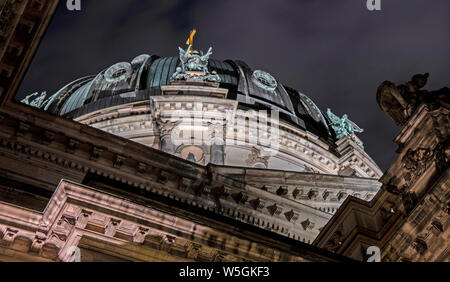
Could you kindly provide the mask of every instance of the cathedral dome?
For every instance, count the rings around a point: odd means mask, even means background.
[[[76,118],[83,115],[106,108],[141,101],[147,101],[153,96],[161,96],[161,86],[169,85],[171,77],[180,65],[180,59],[176,57],[162,57],[146,55],[141,55],[129,62],[120,62],[102,71],[98,75],[79,79],[67,85],[47,100],[46,109],[53,113],[70,118]],[[237,100],[241,106],[254,109],[276,110],[280,112],[280,117],[286,121],[326,140],[333,139],[334,133],[328,126],[325,116],[310,98],[297,90],[283,85],[269,73],[259,70],[254,70],[245,63],[241,61],[228,60],[224,61],[209,59],[209,70],[218,74],[220,78],[220,87],[228,89],[227,99]]]
[[[293,88],[284,85],[274,76],[266,71],[253,69],[244,62],[237,60],[211,60],[212,48],[205,53],[193,50],[190,44],[187,50],[180,49],[179,57],[165,57],[143,54],[128,62],[119,62],[105,69],[96,75],[80,78],[68,84],[51,96],[46,98],[46,93],[29,95],[23,102],[50,112],[134,141],[202,165],[210,164],[267,169],[377,178],[381,176],[381,171],[364,150],[362,143],[353,133],[363,131],[345,115],[341,119],[329,110],[324,114],[308,96]],[[205,118],[200,123],[195,123],[199,114]],[[203,139],[198,145],[195,140],[199,135]],[[259,125],[252,123],[254,119],[261,121]],[[259,128],[265,124],[271,127]],[[272,119],[273,112],[277,118]],[[190,117],[193,121],[187,122]]]

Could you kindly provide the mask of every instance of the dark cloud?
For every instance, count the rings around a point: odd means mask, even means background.
[[[87,75],[96,74],[103,69],[119,61],[129,61],[136,56],[143,53],[171,56],[176,55],[178,46],[183,46],[189,30],[194,27],[198,29],[197,48],[206,49],[211,45],[215,48],[214,57],[218,59],[241,59],[254,68],[266,70],[275,75],[282,83],[298,89],[309,96],[324,110],[329,107],[338,114],[346,114],[367,131],[360,136],[365,143],[367,151],[384,170],[395,158],[396,145],[392,141],[399,129],[378,107],[375,96],[378,85],[385,80],[403,83],[416,73],[431,72],[431,77],[427,88],[434,90],[448,85],[450,38],[450,19],[448,15],[450,4],[449,0],[382,0],[383,11],[371,12],[366,10],[366,0],[325,0],[321,1],[305,0],[245,0],[210,1],[176,0],[163,1],[135,0],[124,1],[82,0],[82,12],[68,12],[63,0],[17,95],[22,97],[33,92],[46,90],[51,94],[72,80]]]

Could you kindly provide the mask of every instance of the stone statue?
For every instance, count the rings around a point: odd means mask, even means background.
[[[45,91],[40,94],[37,92],[34,93],[29,95],[20,102],[33,107],[40,108],[44,105],[45,99],[47,95],[47,94]]]
[[[397,125],[401,126],[405,125],[407,121],[414,113],[421,103],[425,103],[429,105],[438,104],[448,106],[450,98],[449,89],[447,88],[432,92],[422,89],[426,84],[430,75],[426,73],[424,74],[415,74],[410,81],[402,85],[396,85],[389,81],[383,82],[379,87],[377,93],[377,101],[381,109],[391,117]]]
[[[30,99],[36,96],[37,94],[38,96],[38,92],[36,92],[27,96],[22,100],[21,99],[21,103],[23,103],[27,105],[30,105],[31,102]]]
[[[210,47],[207,53],[203,55],[203,52],[194,51],[191,53],[192,47],[193,49],[192,45],[189,45],[188,50],[183,50],[180,46],[179,49],[180,55],[180,59],[182,66],[182,70],[183,72],[188,71],[196,71],[208,73],[208,67],[207,69],[209,58],[212,54],[212,47]]]
[[[351,136],[353,141],[359,145],[361,147],[363,146],[362,145],[359,141],[358,142],[354,136],[355,133],[361,133],[365,131],[355,124],[355,123],[348,119],[348,115],[344,114],[342,118],[340,118],[334,114],[332,112],[329,108],[326,112],[332,123],[332,127],[336,133],[338,139],[341,139],[347,136]]]
[[[181,66],[177,68],[175,73],[171,76],[171,81],[190,80],[198,81],[215,82],[221,82],[219,75],[214,71],[210,73],[208,69],[208,64],[210,56],[213,54],[211,46],[206,54],[201,51],[199,52],[193,49],[193,37],[197,30],[193,30],[190,37],[187,42],[188,48],[185,50],[179,47],[179,55]]]

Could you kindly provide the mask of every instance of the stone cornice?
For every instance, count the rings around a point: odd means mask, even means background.
[[[176,124],[170,125],[181,117],[188,118],[198,114],[204,116],[207,121],[210,117],[214,120],[222,119],[226,120],[226,111],[229,110],[235,114],[237,109],[237,101],[207,97],[198,98],[194,96],[176,95],[174,96],[164,96],[152,97],[151,102],[139,102],[128,105],[116,106],[79,117],[76,120],[84,124],[99,128],[108,132],[132,139],[141,138],[152,144],[146,144],[154,147],[160,137],[164,137]],[[297,165],[305,165],[325,173],[337,173],[348,167],[358,171],[358,176],[378,178],[382,175],[378,167],[368,155],[348,138],[337,143],[339,152],[329,152],[331,147],[310,134],[297,129],[289,128],[289,124],[281,122],[279,126],[282,131],[278,158],[286,162],[293,162]],[[242,133],[235,135],[232,131],[227,131],[227,142],[233,143],[236,138],[240,141],[246,140],[247,136]],[[168,125],[169,129],[165,131],[161,119]],[[145,115],[151,115],[153,120],[149,120]],[[159,135],[162,129],[163,135]],[[237,114],[235,119],[240,118]],[[240,148],[246,150],[249,148]]]
[[[300,240],[312,241],[311,231],[304,228],[301,223],[305,221],[315,221],[311,218],[303,217],[310,214],[322,219],[315,224],[314,231],[317,235],[318,231],[330,216],[305,205],[253,187],[243,182],[239,183],[216,173],[208,167],[202,167],[139,144],[115,136],[100,132],[96,129],[83,126],[73,122],[64,131],[53,131],[49,128],[41,128],[47,124],[44,120],[47,114],[40,113],[33,118],[27,117],[34,123],[15,120],[21,116],[3,112],[2,127],[0,134],[2,148],[22,155],[26,158],[37,158],[54,166],[83,174],[88,173],[97,175],[169,198],[184,202],[190,205],[203,208],[239,221],[252,224],[279,234]],[[91,142],[86,141],[91,130],[97,135],[104,135],[101,147]],[[237,201],[232,196],[241,193],[245,193],[249,200],[245,202]],[[47,143],[41,143],[42,132],[53,132]],[[254,199],[266,203],[260,208],[256,208],[251,203]],[[294,223],[290,212],[300,214],[300,220]],[[57,118],[53,122],[58,129],[58,123],[69,123],[65,120]],[[271,208],[276,204],[281,213],[272,213]],[[71,126],[80,129],[76,134],[72,133]]]
[[[350,195],[360,194],[360,198],[365,194],[371,194],[370,200],[378,191],[382,184],[375,179],[355,177],[349,177],[333,175],[279,171],[273,170],[262,170],[245,168],[231,167],[217,167],[216,170],[220,173],[232,178],[240,180],[262,189],[266,190],[277,195],[279,187],[284,187],[287,192],[280,196],[299,201],[308,205],[314,203],[319,205],[329,202],[338,205],[344,202],[346,196],[341,198],[338,194],[341,192],[345,192]],[[299,189],[313,190],[316,189],[319,194],[315,197],[302,198],[303,194],[299,193]],[[323,193],[328,193],[328,196],[324,197]]]
[[[182,261],[186,258],[190,261],[217,261],[217,253],[221,251],[221,260],[228,261],[273,261],[282,260],[303,261],[312,258],[312,246],[302,250],[282,242],[263,239],[264,236],[244,232],[238,237],[232,232],[219,231],[227,229],[225,225],[213,228],[171,215],[162,212],[144,205],[135,203],[126,199],[91,188],[62,180],[59,186],[46,209],[41,213],[20,208],[0,203],[0,246],[9,248],[24,253],[30,253],[47,259],[67,261],[69,259],[68,250],[71,246],[77,246],[81,244],[87,244],[85,238],[97,238],[102,241],[125,248],[133,246],[143,248],[151,247],[154,251],[148,251],[148,255],[157,255],[160,251],[172,254],[167,259]],[[257,252],[261,247],[265,248],[272,242],[278,246],[270,253],[263,253]],[[314,254],[316,260],[320,257],[323,261],[335,260],[332,255],[325,252],[321,255]],[[142,260],[161,259],[161,257],[135,257],[128,251],[129,259],[136,260]],[[104,253],[108,251],[108,244],[105,245]],[[225,245],[219,242],[224,239]],[[193,237],[193,230],[197,231]]]

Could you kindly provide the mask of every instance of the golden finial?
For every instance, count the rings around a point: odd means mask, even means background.
[[[197,29],[193,29],[190,33],[190,35],[186,43],[186,45],[190,46],[191,44],[193,47],[194,39],[195,35],[197,31],[195,30]],[[194,51],[192,46],[190,49],[190,50],[191,55]]]

